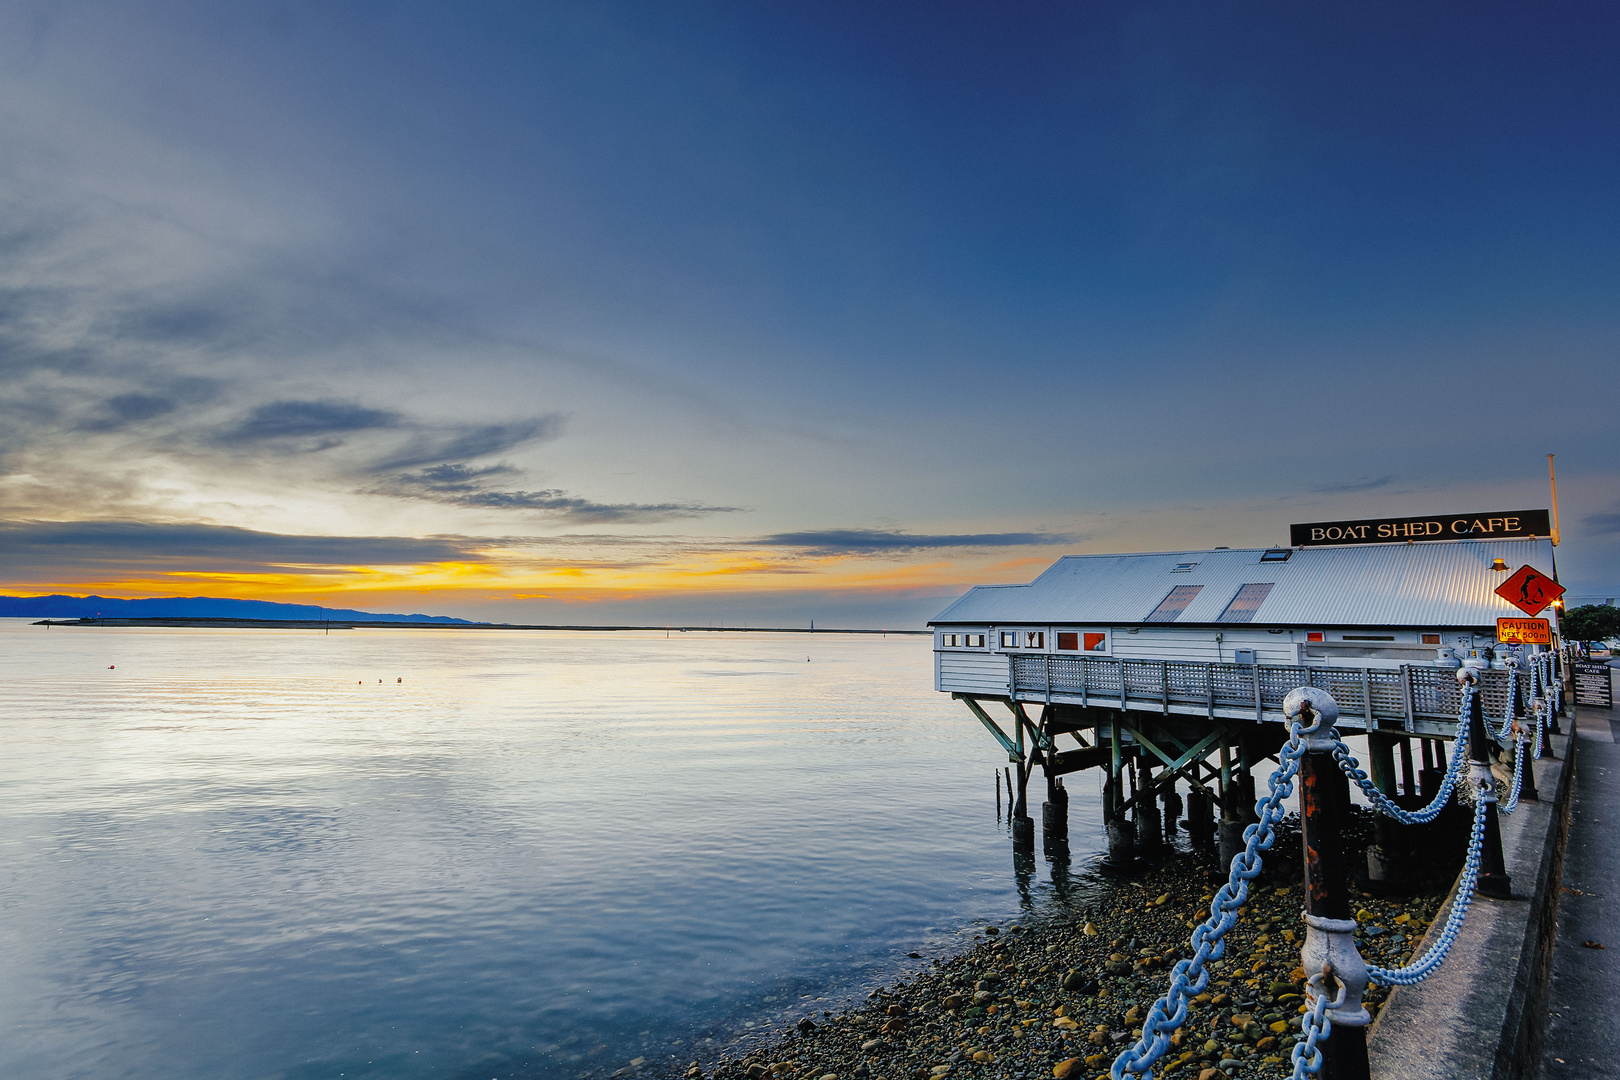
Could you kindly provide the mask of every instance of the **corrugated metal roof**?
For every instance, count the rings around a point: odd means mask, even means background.
[[[1250,626],[1491,627],[1498,617],[1522,617],[1524,613],[1492,592],[1510,575],[1491,570],[1493,559],[1502,558],[1511,572],[1526,563],[1551,576],[1553,547],[1546,538],[1300,548],[1284,562],[1261,562],[1266,549],[1229,549],[1141,554],[1065,556],[1028,585],[976,586],[934,619],[933,623],[1003,625],[1020,624],[1142,624],[1176,585],[1203,586],[1175,624],[1215,624],[1242,585],[1268,583],[1274,586],[1256,610]]]

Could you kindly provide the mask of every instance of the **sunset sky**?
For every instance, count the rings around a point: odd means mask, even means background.
[[[1546,453],[1559,455],[1563,580],[1575,594],[1620,592],[1620,16],[1612,4],[705,2],[0,2],[0,592],[234,596],[516,621],[919,624],[972,582],[1027,580],[1062,553],[1286,543],[1291,521],[1547,507]]]

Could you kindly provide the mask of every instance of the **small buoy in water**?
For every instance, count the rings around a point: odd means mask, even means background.
[[[113,670],[115,669],[115,665],[109,665],[109,670]]]
[[[396,683],[402,683],[402,677],[396,679]]]

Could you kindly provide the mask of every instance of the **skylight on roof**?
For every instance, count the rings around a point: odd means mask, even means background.
[[[1176,620],[1186,609],[1202,589],[1203,585],[1181,585],[1173,587],[1167,595],[1144,621],[1149,622],[1171,622]]]
[[[1274,583],[1249,583],[1241,586],[1217,620],[1223,623],[1243,623],[1250,622],[1258,609],[1274,587]]]
[[[1181,562],[1176,564],[1171,572],[1174,573],[1180,573],[1191,572],[1198,564],[1197,560],[1189,562]]]

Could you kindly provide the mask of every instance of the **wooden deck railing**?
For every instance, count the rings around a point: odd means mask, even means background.
[[[1398,721],[1407,731],[1417,730],[1417,722],[1455,724],[1461,694],[1453,669],[1411,665],[1392,668],[1255,665],[1208,662],[1134,660],[1011,653],[1013,690],[1018,697],[1059,695],[1086,704],[1142,710],[1157,708],[1166,713],[1230,715],[1232,710],[1252,711],[1256,720],[1279,720],[1283,699],[1293,689],[1306,684],[1329,691],[1339,703],[1342,717],[1363,721]],[[1499,723],[1508,710],[1506,671],[1482,671],[1481,685],[1486,713]]]

